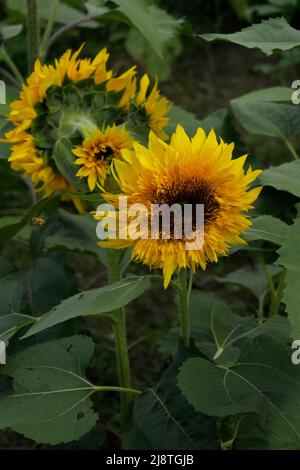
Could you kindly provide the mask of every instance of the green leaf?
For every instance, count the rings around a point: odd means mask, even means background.
[[[55,20],[56,23],[67,24],[80,19],[84,17],[84,13],[78,9],[72,7],[65,3],[60,2],[57,12]],[[26,0],[7,0],[7,7],[18,12],[18,13],[26,16]],[[39,16],[42,20],[47,21],[49,17],[51,6],[51,1],[39,1],[38,6]],[[91,28],[96,28],[98,25],[98,23],[94,21],[89,21],[77,26]]]
[[[21,314],[21,305],[24,294],[25,288],[24,276],[20,273],[12,273],[0,279],[0,340],[1,340],[8,344],[10,338],[16,334],[22,326],[28,325],[34,322],[34,318],[30,317],[31,316]]]
[[[226,34],[202,34],[198,36],[207,41],[222,40],[228,41],[249,48],[258,48],[267,55],[271,55],[274,51],[279,50],[283,51],[291,49],[300,45],[300,31],[291,27],[283,17],[264,20],[259,24],[255,24],[243,29],[239,32]]]
[[[11,38],[15,37],[20,34],[23,28],[23,25],[21,24],[17,24],[15,25],[3,26],[0,31],[0,37],[1,35],[4,41],[5,41]]]
[[[26,281],[28,288],[28,295],[30,298],[30,309],[34,315],[46,313],[64,299],[68,298],[77,291],[75,277],[72,271],[65,265],[64,260],[57,256],[52,258],[44,256],[41,256],[34,260],[26,275]]]
[[[299,373],[291,362],[291,355],[290,348],[279,344],[269,337],[263,336],[256,339],[245,352],[239,362],[229,367],[217,365],[200,357],[190,358],[184,363],[178,377],[178,385],[184,395],[195,410],[213,416],[223,417],[227,416],[254,412],[266,417],[270,417],[277,425],[281,433],[286,435],[294,443],[300,444],[300,396],[299,392],[300,384]]]
[[[222,277],[215,277],[216,280],[221,283],[238,285],[247,289],[259,299],[263,298],[267,292],[269,288],[268,281],[265,273],[262,267],[259,266],[254,269],[244,269],[242,268],[232,272]],[[272,278],[279,275],[282,270],[279,266],[269,265],[265,267],[269,272]]]
[[[197,118],[194,114],[185,110],[179,106],[173,105],[172,106],[168,114],[170,122],[166,128],[166,131],[170,134],[175,132],[177,125],[182,125],[189,136],[192,137],[196,132],[199,127],[202,127],[207,134],[213,128],[218,136],[223,133],[223,129],[228,112],[226,109],[222,108],[216,111],[205,118],[201,120]]]
[[[287,271],[285,280],[286,286],[283,300],[286,304],[286,308],[288,313],[288,317],[292,325],[292,334],[295,339],[300,339],[300,326],[299,303],[300,279],[300,219],[296,219],[294,224],[291,226],[283,244],[278,252],[280,256],[276,263],[285,267]]]
[[[13,273],[5,277],[0,280],[0,318],[5,315],[12,313],[19,313],[22,299],[24,292],[24,280],[20,274]]]
[[[28,212],[20,219],[16,222],[6,225],[0,225],[0,243],[12,237],[18,233],[32,218],[40,215],[43,213],[47,213],[52,210],[58,204],[59,200],[59,195],[54,196],[49,198],[44,198],[40,200],[34,205],[30,208]]]
[[[289,228],[289,226],[281,220],[270,215],[263,215],[255,218],[251,219],[252,225],[243,235],[244,239],[249,242],[259,240],[264,240],[279,245],[283,243],[286,234]]]
[[[290,332],[290,326],[288,321],[284,318],[279,316],[273,317],[262,324],[258,325],[253,317],[241,317],[233,313],[227,304],[219,297],[212,293],[197,291],[193,291],[190,302],[191,328],[191,335],[198,349],[208,358],[222,364],[231,364],[237,362],[245,345],[254,338],[267,334],[277,339],[286,343],[289,338]],[[180,335],[179,328],[173,328],[160,343],[160,349],[162,352],[173,353],[176,349]]]
[[[93,352],[93,344],[90,338],[79,336],[75,336],[36,345],[18,353],[10,358],[9,364],[1,369],[3,373],[13,377],[14,394],[7,395],[0,398],[0,406],[1,410],[0,429],[10,428],[40,443],[46,443],[55,444],[77,440],[94,426],[97,420],[97,415],[93,412],[90,397],[94,389],[93,385],[84,377],[84,370],[87,366]]]
[[[64,138],[60,138],[54,146],[52,158],[53,158],[58,169],[61,174],[78,190],[79,190],[83,187],[82,183],[76,175],[78,171],[78,167],[74,163],[74,155],[71,151],[72,145],[68,139]]]
[[[245,129],[250,132],[256,134],[279,138],[284,141],[288,140],[300,131],[300,110],[298,106],[284,104],[274,103],[263,101],[251,101],[237,99],[231,101],[231,106],[236,117]]]
[[[159,382],[156,386],[148,390],[134,402],[132,418],[132,428],[129,434],[126,438],[126,449],[151,450],[217,450],[218,446],[214,421],[200,413],[195,413],[192,408],[181,394],[176,384],[176,379],[180,365],[187,356],[187,352],[181,352],[180,355],[172,365],[166,371]]]
[[[35,318],[30,316],[12,312],[11,314],[5,315],[0,316],[0,340],[4,341],[7,346],[9,339],[13,337],[20,329],[31,324],[35,322]]]
[[[119,11],[121,11],[142,34],[157,53],[159,57],[163,58],[164,46],[168,42],[175,36],[182,20],[177,20],[171,16],[165,11],[153,5],[147,0],[113,0],[119,7]]]
[[[105,263],[105,250],[100,248],[97,244],[99,241],[96,235],[96,227],[97,223],[91,215],[83,215],[73,214],[61,209],[59,209],[57,216],[58,227],[52,235],[52,233],[45,238],[45,248],[49,250],[60,250],[58,249],[82,252],[88,252],[95,255]]]
[[[232,102],[246,102],[250,103],[257,102],[284,102],[291,103],[292,95],[294,90],[290,88],[277,86],[278,87],[272,87],[265,89],[256,90],[248,93],[232,100]]]
[[[300,160],[296,160],[291,162],[285,163],[276,167],[272,167],[264,171],[260,178],[260,182],[265,186],[272,186],[278,190],[290,192],[292,194],[300,198]]]
[[[11,262],[7,259],[2,256],[0,256],[0,278],[1,278],[11,273],[14,269],[14,268]]]
[[[124,306],[142,294],[149,286],[149,279],[146,277],[132,277],[101,288],[79,293],[65,300],[51,310],[46,314],[40,317],[32,328],[31,327],[24,337],[25,338],[44,330],[48,328],[66,321],[70,319],[82,316],[99,315],[110,312],[116,309]]]

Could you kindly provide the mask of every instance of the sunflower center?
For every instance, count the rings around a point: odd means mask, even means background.
[[[111,159],[115,153],[113,148],[110,146],[106,146],[96,150],[93,155],[96,160],[104,160]]]
[[[214,192],[210,185],[204,182],[186,180],[179,182],[175,181],[159,190],[154,197],[152,202],[156,204],[166,204],[171,207],[174,204],[178,204],[182,206],[184,215],[184,206],[188,204],[188,205],[192,206],[192,223],[193,227],[196,227],[196,223],[197,205],[203,204],[204,208],[204,222],[206,226],[215,220],[218,214],[220,206],[215,197]]]

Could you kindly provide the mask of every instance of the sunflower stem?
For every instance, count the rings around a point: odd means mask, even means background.
[[[27,36],[28,58],[28,67],[30,73],[34,68],[34,63],[38,56],[39,32],[38,10],[37,5],[37,0],[27,0]]]
[[[126,316],[124,307],[111,312],[111,316],[113,320],[113,328],[115,339],[117,369],[120,386],[126,389],[130,389],[131,387],[130,365],[129,360],[126,329]],[[109,249],[106,251],[108,264],[108,277],[110,283],[116,282],[121,279],[120,264],[120,253]],[[128,418],[132,399],[132,393],[120,393],[121,419],[121,425],[124,426]]]
[[[189,299],[191,290],[191,286],[192,282],[190,277],[189,287],[188,284],[187,269],[181,269],[178,273],[178,293],[179,315],[181,331],[181,336],[183,343],[186,347],[189,347],[190,341],[190,322]]]

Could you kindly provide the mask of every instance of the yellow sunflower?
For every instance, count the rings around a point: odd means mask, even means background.
[[[66,77],[71,81],[76,82],[89,78],[93,76],[95,83],[99,84],[112,78],[112,71],[106,71],[106,65],[109,55],[106,49],[101,50],[94,59],[77,59],[82,49],[81,46],[74,54],[71,50],[67,50],[60,58],[55,60],[54,65],[42,65],[38,59],[35,63],[34,70],[27,80],[20,93],[20,98],[10,105],[11,111],[7,118],[16,125],[26,125],[28,129],[37,115],[35,108],[36,104],[42,102],[46,95],[49,88],[53,85],[61,86]]]
[[[146,74],[141,78],[138,93],[137,90],[137,83],[135,75],[136,74],[135,67],[133,67],[117,78],[113,78],[107,82],[107,87],[108,91],[119,91],[124,89],[124,92],[118,106],[129,109],[131,103],[134,105],[139,115],[139,120],[144,123],[160,138],[164,140],[168,139],[168,135],[164,130],[170,119],[167,116],[170,106],[169,100],[166,97],[160,96],[160,92],[156,81],[151,91],[148,92],[150,84],[149,76]]]
[[[103,185],[111,165],[112,159],[121,157],[121,149],[129,149],[132,145],[133,141],[129,133],[123,128],[119,128],[114,125],[113,126],[109,126],[103,131],[96,129],[93,134],[89,136],[83,141],[82,145],[72,150],[73,154],[78,157],[74,163],[81,166],[76,175],[81,178],[88,177],[88,184],[90,191],[94,190],[97,182],[101,185]]]
[[[166,116],[170,108],[170,104],[166,97],[161,97],[157,85],[157,80],[155,83],[150,93],[147,95],[149,89],[150,81],[148,75],[144,73],[144,75],[140,81],[139,91],[137,95],[137,104],[138,108],[144,110],[148,118],[148,124],[151,130],[161,139],[165,140],[169,137],[164,130],[164,127],[169,123],[169,118]]]
[[[108,84],[111,79],[113,84],[111,88],[119,91],[126,90],[128,82],[132,76],[133,71],[120,77],[113,77],[113,72],[106,69],[106,65],[109,55],[106,49],[101,50],[94,59],[78,59],[82,47],[74,53],[68,49],[60,58],[55,60],[54,64],[43,65],[37,60],[33,71],[22,88],[19,98],[10,105],[11,109],[8,118],[15,126],[13,130],[5,134],[5,138],[0,140],[7,143],[13,144],[11,148],[12,152],[8,160],[14,170],[23,171],[25,175],[30,176],[34,184],[38,186],[37,190],[42,191],[46,197],[57,191],[75,191],[67,179],[62,176],[54,164],[50,165],[43,151],[39,149],[35,139],[34,130],[35,121],[39,116],[36,106],[47,98],[47,93],[53,85],[61,87],[66,80],[76,83],[90,78],[97,85],[105,82],[105,89],[110,88]],[[78,199],[73,201],[78,205]]]
[[[232,159],[233,144],[219,143],[213,130],[208,135],[200,128],[191,140],[182,127],[178,126],[168,145],[158,138],[151,131],[148,148],[137,143],[133,143],[134,150],[122,150],[122,160],[114,160],[114,173],[121,190],[121,196],[128,196],[128,208],[133,204],[142,204],[149,210],[153,204],[191,204],[193,208],[197,204],[204,204],[204,243],[201,249],[187,250],[184,237],[177,239],[171,235],[170,239],[143,237],[134,239],[119,233],[119,239],[100,242],[101,246],[111,248],[133,247],[132,256],[134,260],[140,261],[153,268],[162,268],[164,277],[164,286],[167,287],[174,272],[179,269],[189,267],[194,270],[198,265],[205,270],[207,262],[217,262],[218,257],[228,254],[229,246],[233,244],[245,244],[240,234],[252,224],[245,214],[259,195],[261,188],[248,188],[261,172],[260,170],[252,171],[250,166],[246,172],[243,168],[247,155]],[[118,208],[119,195],[106,193],[104,198]],[[119,211],[119,218],[123,215]]]

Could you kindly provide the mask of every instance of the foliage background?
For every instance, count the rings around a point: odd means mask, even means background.
[[[294,28],[300,28],[300,20],[296,2],[204,1],[158,0],[156,4],[180,21],[178,34],[173,35],[167,45],[164,59],[160,58],[136,29],[125,21],[115,21],[113,16],[73,29],[51,46],[48,60],[55,58],[68,47],[74,50],[85,42],[84,55],[93,56],[103,47],[108,47],[111,54],[110,62],[120,71],[138,62],[141,74],[145,70],[153,77],[158,76],[161,90],[169,99],[202,120],[221,108],[227,109],[230,101],[253,90],[275,86],[290,86],[291,82],[299,77],[299,48],[296,56],[293,50],[267,57],[257,49],[246,50],[239,46],[224,42],[212,43],[203,41],[197,34],[210,33],[227,33],[237,31],[262,17],[284,14]],[[68,252],[62,254],[50,250],[46,253],[38,253],[39,231],[36,227],[36,257],[28,257],[26,230],[30,230],[28,226],[9,242],[1,245],[0,269],[7,270],[4,259],[8,258],[13,266],[24,273],[27,310],[32,315],[45,313],[62,299],[76,292],[106,284],[106,271],[93,254]],[[152,283],[151,292],[132,302],[128,308],[128,336],[135,388],[143,389],[155,384],[171,361],[170,349],[162,339],[177,322],[174,301],[175,293],[170,289],[164,292],[159,281]],[[194,282],[195,288],[214,292],[229,304],[233,312],[243,317],[256,313],[258,304],[266,314],[270,301],[270,294],[262,288],[266,280],[256,270],[262,255],[265,263],[272,264],[278,256],[272,249],[262,251],[239,251],[197,275]],[[94,382],[117,383],[114,361],[113,340],[109,326],[103,321],[90,318],[73,320],[25,341],[23,345],[13,344],[16,349],[31,345],[44,338],[70,336],[78,331],[94,338],[96,349],[86,375]],[[281,140],[250,133],[244,129],[231,110],[221,124],[222,137],[236,142],[236,155],[248,151],[252,167],[267,168],[290,160],[289,150]],[[10,217],[23,215],[31,203],[30,193],[22,177],[11,172],[6,161],[7,149],[0,143],[0,189],[2,226]],[[118,411],[118,396],[111,393],[95,395],[96,407],[102,410],[100,420],[91,432],[76,443],[66,444],[63,448],[94,448],[115,449],[122,445],[110,416]],[[278,217],[289,224],[297,214],[297,204],[300,195],[284,193],[268,186],[264,190],[253,215],[267,214]],[[2,0],[0,4],[1,25],[24,22],[23,2],[18,0]],[[25,31],[8,42],[6,47],[25,76],[27,71]],[[11,431],[0,431],[0,447],[10,449],[46,447]],[[64,5],[69,6],[68,15],[64,14],[62,20],[65,24],[85,10],[82,0],[65,0]],[[233,282],[225,276],[239,269],[243,270],[238,282]],[[148,272],[142,266],[135,266],[131,272],[142,274]],[[8,86],[8,98],[12,99],[16,92],[12,86]],[[0,391],[6,387],[6,377],[0,378]],[[7,108],[1,104],[1,116],[5,115]],[[265,295],[266,303],[261,307],[261,295]],[[295,148],[300,143],[297,135],[294,139]],[[0,116],[0,126],[4,126],[4,119]]]

